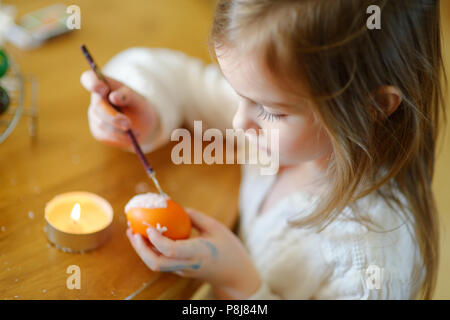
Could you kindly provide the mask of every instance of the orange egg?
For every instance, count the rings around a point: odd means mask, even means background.
[[[174,240],[181,239],[185,239],[190,236],[191,228],[191,222],[189,216],[181,206],[169,198],[165,198],[158,194],[150,193],[138,195],[132,198],[125,207],[125,211],[129,225],[133,231],[147,238],[146,229],[151,226],[157,229],[165,236]]]

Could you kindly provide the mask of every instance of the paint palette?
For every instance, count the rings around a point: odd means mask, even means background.
[[[70,31],[66,23],[68,16],[67,11],[66,13],[67,7],[63,4],[55,4],[44,8],[43,8],[25,15],[22,17],[20,25],[34,37],[40,41],[44,41],[48,39],[67,32]]]
[[[54,4],[26,14],[22,17],[19,24],[12,24],[6,34],[7,40],[20,48],[27,49],[32,49],[40,46],[45,41],[51,38],[68,32],[73,30],[68,25],[69,18],[68,9],[70,8],[63,4]],[[78,11],[79,18],[81,16]]]

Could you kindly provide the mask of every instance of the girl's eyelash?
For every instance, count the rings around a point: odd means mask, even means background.
[[[258,115],[258,117],[260,117],[264,120],[274,121],[275,120],[280,120],[285,115],[279,115],[271,113],[265,110],[263,106],[260,105],[260,112]]]

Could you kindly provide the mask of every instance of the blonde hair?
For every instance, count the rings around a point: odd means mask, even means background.
[[[399,208],[406,218],[406,212],[412,212],[414,227],[427,273],[420,292],[423,299],[431,299],[435,287],[439,253],[439,234],[438,217],[431,185],[435,160],[435,147],[438,133],[440,109],[444,116],[441,76],[446,80],[441,53],[439,7],[439,0],[332,0],[218,0],[211,36],[211,46],[244,47],[248,50],[263,49],[266,64],[273,74],[283,81],[281,86],[294,90],[297,82],[305,79],[317,108],[316,115],[323,125],[332,142],[333,152],[328,173],[333,188],[329,194],[309,217],[290,222],[294,226],[321,226],[321,231],[346,208],[365,196],[377,192],[389,206]],[[402,92],[402,102],[391,116],[387,114],[377,89],[387,85],[397,87]],[[369,5],[378,5],[381,9],[381,30],[369,30],[366,26],[367,15],[366,10]],[[406,204],[398,195],[406,198]]]

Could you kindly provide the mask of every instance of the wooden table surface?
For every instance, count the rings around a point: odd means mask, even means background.
[[[55,39],[32,51],[23,51],[8,45],[9,53],[13,55],[23,72],[35,75],[39,82],[39,123],[37,140],[33,141],[28,134],[27,119],[23,117],[14,131],[0,147],[0,299],[123,299],[132,296],[137,299],[188,299],[201,282],[166,273],[155,273],[148,269],[136,254],[125,235],[126,221],[123,209],[127,201],[138,191],[155,191],[136,156],[99,143],[89,133],[87,118],[89,95],[82,87],[79,81],[81,73],[89,68],[80,51],[80,44],[87,44],[99,65],[103,65],[115,54],[131,46],[165,47],[182,51],[210,62],[207,40],[214,4],[211,0],[182,0],[160,1],[136,0],[129,2],[118,0],[98,1],[72,0],[59,2],[78,5],[81,9],[81,29]],[[237,220],[237,201],[240,173],[238,165],[174,165],[169,156],[174,143],[170,143],[161,149],[147,155],[165,191],[175,200],[184,206],[193,207],[214,217],[231,228]],[[103,247],[89,253],[81,254],[64,253],[49,245],[44,232],[44,205],[56,194],[78,190],[93,192],[107,199],[115,209],[111,238]],[[10,0],[3,3],[17,5],[18,16],[55,2],[50,0]],[[81,289],[68,290],[66,268],[71,265],[78,265],[81,271]]]
[[[27,133],[27,119],[23,118],[13,133],[0,147],[0,229],[0,264],[0,299],[123,299],[137,292],[135,298],[152,299],[188,298],[198,283],[170,275],[151,272],[135,254],[124,234],[126,226],[122,208],[135,191],[136,186],[153,188],[145,176],[135,156],[103,145],[93,139],[89,133],[86,114],[89,97],[79,83],[79,77],[87,66],[79,51],[81,43],[87,44],[101,66],[117,52],[133,46],[165,47],[180,50],[209,62],[206,43],[213,7],[213,0],[130,0],[125,6],[122,0],[95,1],[77,0],[60,2],[79,5],[82,13],[82,25],[80,30],[53,40],[34,51],[10,50],[24,72],[37,76],[40,85],[39,96],[39,126],[38,139],[33,143]],[[63,253],[48,245],[43,230],[43,212],[45,203],[56,194],[75,190],[84,190],[96,193],[110,201],[115,210],[112,238],[105,246],[94,252],[82,255]],[[171,144],[147,156],[166,190],[183,205],[197,208],[215,217],[230,227],[236,221],[237,191],[240,170],[235,166],[208,166],[204,165],[176,166],[170,161]],[[434,185],[441,222],[441,258],[435,299],[450,299],[450,232],[450,131],[447,127],[446,136],[441,136]],[[448,74],[450,70],[450,2],[446,0],[442,3],[443,47]],[[81,267],[82,290],[67,290],[66,285],[66,268],[73,263]],[[3,0],[18,6],[18,16],[52,3],[52,0]],[[34,212],[34,219],[29,218],[29,211]]]

